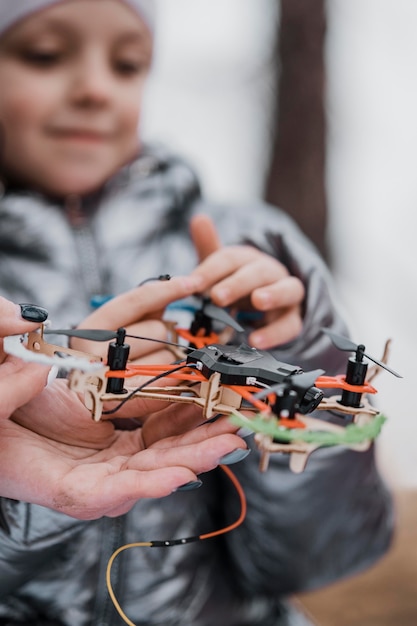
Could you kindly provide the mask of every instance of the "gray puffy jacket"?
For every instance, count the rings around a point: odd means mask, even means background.
[[[178,159],[159,150],[146,152],[109,182],[99,194],[63,205],[25,192],[8,192],[0,201],[0,293],[18,302],[35,302],[48,308],[54,326],[75,325],[89,313],[92,297],[118,294],[152,275],[185,273],[195,265],[195,256],[188,237],[187,224],[191,213],[203,211],[213,216],[226,243],[246,239],[277,257],[306,284],[306,299],[303,333],[292,343],[274,350],[277,357],[306,369],[323,368],[330,374],[344,372],[346,359],[319,330],[323,326],[346,333],[329,291],[329,275],[315,250],[283,212],[261,204],[224,209],[203,203],[193,171]],[[266,474],[259,473],[257,450],[233,468],[249,500],[247,518],[242,526],[222,537],[169,548],[140,548],[121,553],[113,567],[113,585],[123,610],[137,626],[286,626],[305,623],[285,602],[285,596],[326,584],[370,565],[388,549],[392,528],[391,501],[375,467],[374,452],[360,453],[329,447],[315,452],[302,475],[290,473],[287,457],[275,455]],[[115,549],[125,543],[200,535],[233,521],[238,516],[238,502],[232,486],[219,469],[204,476],[203,487],[196,492],[176,493],[163,499],[142,499],[127,515],[84,522],[41,507],[6,499],[0,502],[0,623],[4,625],[115,626],[123,624],[108,595],[105,580],[106,563]]]

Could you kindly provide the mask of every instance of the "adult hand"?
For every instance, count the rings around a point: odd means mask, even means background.
[[[152,419],[144,428],[131,431],[116,430],[111,422],[94,422],[76,394],[69,391],[65,381],[57,380],[28,404],[17,410],[12,419],[0,421],[0,494],[4,496],[42,505],[79,519],[94,519],[104,516],[115,516],[125,513],[142,497],[160,497],[168,495],[179,487],[196,481],[198,474],[209,471],[218,465],[223,456],[239,448],[246,450],[246,444],[235,434],[236,428],[225,419],[194,428],[201,421],[197,411],[182,420],[171,421],[175,406],[161,412],[160,419]],[[148,413],[150,407],[139,399],[134,399],[128,410],[141,418],[141,412]],[[179,413],[185,408],[178,404],[176,409]]]
[[[222,246],[218,234],[212,221],[207,215],[196,215],[191,222],[191,235],[200,260],[198,267],[192,272],[191,277],[199,281],[199,291],[208,294],[214,303],[222,307],[232,306],[244,310],[258,311],[263,313],[262,321],[259,327],[249,335],[249,344],[261,349],[267,349],[294,339],[301,332],[302,326],[301,308],[305,293],[302,282],[297,278],[290,275],[286,267],[275,258],[250,245]]]
[[[0,420],[7,419],[17,407],[23,405],[40,392],[45,386],[49,370],[50,369],[42,365],[26,363],[19,359],[4,353],[2,336],[24,333],[34,330],[39,326],[39,322],[32,322],[25,320],[22,316],[22,307],[0,296]]]

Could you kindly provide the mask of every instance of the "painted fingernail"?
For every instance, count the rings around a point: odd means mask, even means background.
[[[239,448],[225,455],[219,460],[219,464],[227,465],[236,463],[242,460],[248,456],[250,452],[250,449],[243,449]]]
[[[189,491],[197,489],[203,485],[201,484],[203,484],[201,480],[197,480],[195,481],[191,481],[177,488],[175,491]]]
[[[253,430],[252,430],[248,427],[242,427],[237,431],[237,435],[241,437],[241,438],[245,438],[248,437],[253,434]]]
[[[47,320],[48,316],[48,312],[45,308],[32,304],[20,304],[21,313],[21,317],[27,321],[41,323]]]

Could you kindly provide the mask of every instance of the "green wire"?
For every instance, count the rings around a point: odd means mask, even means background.
[[[327,446],[360,444],[368,440],[374,440],[380,433],[383,425],[387,419],[382,414],[378,414],[374,419],[367,424],[361,426],[354,424],[347,425],[342,432],[338,433],[324,431],[312,431],[296,428],[287,428],[279,425],[279,420],[276,418],[266,418],[259,414],[249,420],[234,414],[230,418],[233,424],[242,427],[250,428],[253,432],[267,435],[278,441],[287,443],[299,441]]]

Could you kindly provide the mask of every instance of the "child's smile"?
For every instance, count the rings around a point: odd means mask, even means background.
[[[87,143],[103,143],[110,140],[112,136],[111,133],[104,131],[96,130],[92,128],[81,128],[78,127],[74,128],[51,129],[49,132],[50,136],[59,140]]]
[[[145,25],[133,11],[117,0],[74,0],[61,3],[24,20],[4,35],[0,41],[0,122],[4,127],[5,143],[1,157],[1,167],[7,179],[54,195],[83,194],[96,189],[134,155],[138,148],[138,127],[142,89],[151,58],[151,37]]]

